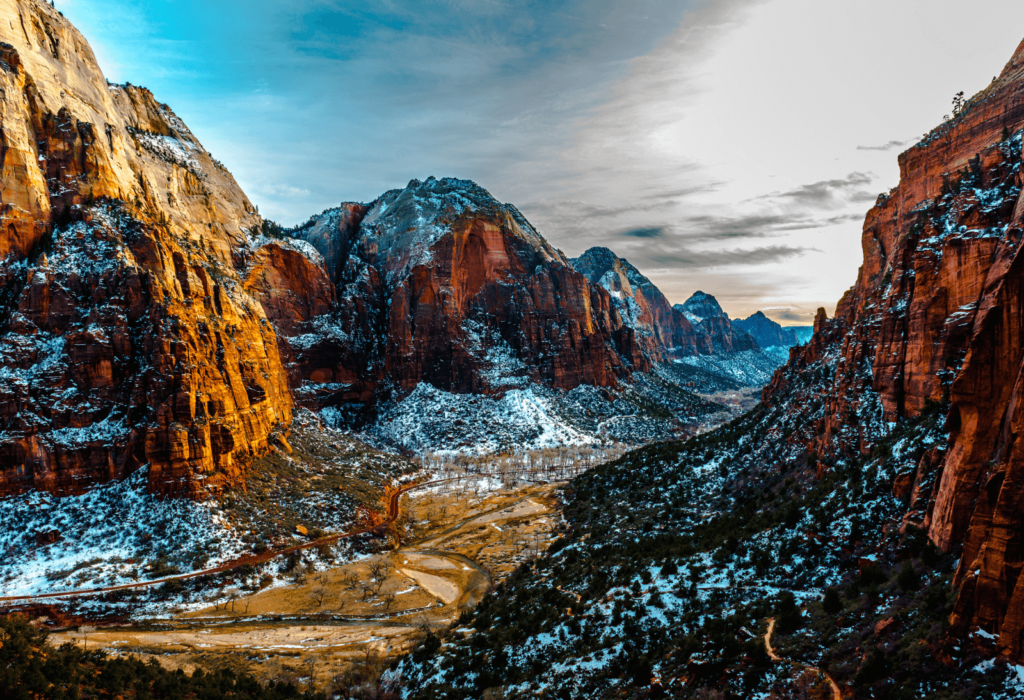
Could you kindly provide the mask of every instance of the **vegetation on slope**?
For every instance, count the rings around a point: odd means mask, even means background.
[[[781,657],[819,668],[863,698],[939,698],[1010,697],[1006,670],[983,660],[983,648],[947,637],[953,559],[934,549],[914,523],[902,524],[906,506],[893,492],[895,478],[917,464],[928,449],[943,442],[944,406],[936,405],[917,418],[892,426],[882,419],[879,402],[868,386],[869,369],[861,366],[862,391],[826,402],[835,358],[825,357],[792,378],[779,397],[716,431],[681,443],[667,443],[636,450],[573,481],[563,536],[546,553],[516,572],[443,642],[432,639],[390,673],[405,686],[404,698],[531,697],[541,693],[554,698],[651,697],[793,697],[828,691],[820,678],[796,682],[799,668],[769,659],[762,640],[770,617],[777,619],[773,644]],[[845,414],[848,434],[835,436],[836,449],[828,460],[807,450],[827,410]]]

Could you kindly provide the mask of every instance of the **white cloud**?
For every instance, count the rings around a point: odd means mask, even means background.
[[[914,141],[907,134],[922,134],[940,122],[957,90],[973,94],[998,74],[1020,41],[1023,26],[991,18],[1019,16],[1019,4],[1010,0],[981,0],[968,6],[950,0],[863,0],[854,4],[812,0],[733,1],[710,4],[689,14],[681,27],[652,52],[631,62],[630,76],[616,84],[606,101],[578,124],[574,141],[560,155],[569,175],[521,208],[555,243],[575,255],[596,242],[621,251],[640,269],[676,267],[677,273],[651,275],[674,301],[681,301],[697,288],[716,294],[732,316],[745,316],[762,307],[795,305],[804,309],[826,306],[831,313],[840,296],[854,282],[861,259],[860,226],[876,195],[898,183],[897,152]],[[673,265],[672,246],[695,253],[682,265]],[[658,230],[660,235],[641,240],[621,232]],[[770,252],[759,262],[758,250]]]

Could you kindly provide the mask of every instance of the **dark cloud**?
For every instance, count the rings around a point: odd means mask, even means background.
[[[873,182],[874,178],[868,174],[855,172],[842,179],[825,180],[802,186],[790,191],[765,195],[757,199],[774,201],[778,203],[787,202],[802,206],[833,209],[843,207],[852,202],[875,201],[877,194],[863,188]]]
[[[654,228],[644,228],[632,229],[618,234],[625,237],[642,238],[661,238],[664,234],[664,227],[656,227]]]
[[[664,192],[657,192],[642,195],[640,198],[644,200],[676,200],[699,194],[703,194],[712,193],[718,190],[725,183],[719,182],[715,182],[698,186],[694,186],[689,188],[677,189]],[[694,171],[699,169],[696,165],[689,170]]]
[[[667,248],[650,251],[646,258],[654,266],[672,266],[680,268],[715,268],[745,265],[757,265],[773,263],[803,255],[818,249],[783,245],[777,245],[748,249],[742,249],[699,251],[680,247],[673,250]]]
[[[766,238],[788,232],[821,228],[863,219],[863,213],[851,213],[825,217],[811,217],[798,214],[761,214],[736,217],[718,217],[710,215],[693,216],[685,219],[681,226],[687,239],[693,241],[716,241],[743,238]]]
[[[768,314],[777,321],[788,321],[792,322],[796,325],[813,325],[814,312],[804,312],[794,309],[764,309]]]
[[[896,141],[894,140],[880,146],[857,146],[857,150],[864,151],[887,151],[912,143],[912,141]]]

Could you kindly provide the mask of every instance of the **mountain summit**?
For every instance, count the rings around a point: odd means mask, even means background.
[[[684,304],[677,304],[674,308],[687,318],[701,334],[707,337],[707,343],[711,354],[720,353],[728,353],[755,350],[759,348],[757,341],[749,334],[743,330],[734,326],[728,315],[713,296],[698,290]]]
[[[657,359],[667,356],[686,356],[710,352],[710,345],[698,336],[691,324],[681,313],[673,309],[664,294],[632,265],[607,248],[595,246],[571,262],[572,266],[585,275],[590,282],[608,291],[611,296],[613,304],[625,324],[636,331],[638,342],[648,356]]]
[[[308,319],[306,325],[287,332],[295,385],[318,394],[317,384],[349,386],[344,391],[364,401],[388,389],[404,394],[424,382],[448,392],[490,394],[526,380],[568,390],[582,383],[612,387],[632,370],[651,367],[620,317],[613,313],[608,292],[590,285],[534,228],[514,206],[500,203],[481,187],[467,180],[428,178],[388,192],[368,205],[347,204],[314,217],[291,234],[312,244],[324,257],[338,289],[338,302],[328,314]],[[272,307],[278,301],[272,298],[263,300]]]
[[[796,332],[793,328],[785,328],[770,319],[763,312],[759,311],[745,319],[732,321],[733,326],[747,332],[752,335],[761,347],[790,347],[797,345],[799,341]]]

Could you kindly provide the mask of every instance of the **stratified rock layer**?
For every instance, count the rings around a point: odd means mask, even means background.
[[[392,394],[404,395],[423,382],[448,392],[492,394],[529,380],[568,390],[582,384],[613,386],[632,369],[649,369],[650,360],[620,316],[606,290],[593,285],[539,235],[514,206],[499,203],[482,188],[468,181],[430,178],[387,193],[369,206],[347,204],[316,217],[294,233],[318,248],[338,289],[335,307],[298,328],[285,330],[292,353],[292,380],[301,401],[321,407],[361,404],[356,409]]]
[[[199,497],[223,483],[242,479],[240,459],[264,448],[274,426],[290,420],[291,400],[277,348],[276,336],[262,309],[242,288],[234,263],[237,251],[247,246],[245,231],[259,226],[259,217],[232,177],[204,149],[171,110],[143,88],[107,85],[85,40],[54,8],[35,0],[0,0],[0,25],[10,29],[0,47],[0,254],[0,279],[0,495],[35,488],[70,494],[149,465],[149,489],[158,493]]]
[[[949,402],[949,443],[928,451],[917,470],[895,486],[911,503],[904,524],[924,526],[938,547],[961,554],[952,631],[962,636],[979,627],[998,638],[999,651],[1015,661],[1024,661],[1024,457],[1021,378],[1024,374],[1024,261],[1020,255],[1024,214],[1021,129],[1024,125],[1024,43],[997,80],[969,102],[964,110],[900,157],[901,181],[867,216],[863,237],[864,261],[856,285],[843,297],[831,322],[820,312],[811,344],[792,351],[791,367],[799,367],[831,353],[839,357],[836,386],[812,451],[818,454],[871,447],[865,444],[839,445],[842,427],[849,424],[860,393],[869,389],[879,394],[887,419],[897,420]],[[782,371],[764,394],[769,402],[788,379]],[[871,366],[870,388],[856,370],[867,359]]]

